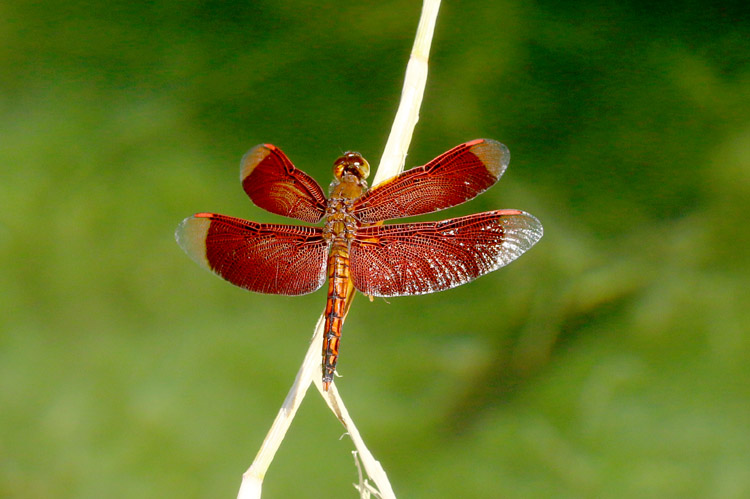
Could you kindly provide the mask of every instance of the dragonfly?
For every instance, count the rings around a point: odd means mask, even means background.
[[[543,225],[533,216],[521,210],[503,209],[436,221],[383,225],[384,221],[431,213],[461,204],[475,197],[496,183],[508,166],[510,154],[506,146],[491,139],[477,139],[456,146],[424,165],[410,169],[368,189],[369,163],[357,152],[347,152],[335,161],[328,197],[313,178],[297,168],[280,149],[270,144],[261,144],[251,149],[241,160],[240,179],[244,191],[255,205],[269,212],[313,224],[324,221],[324,226],[266,224],[214,213],[198,213],[183,220],[176,230],[176,241],[194,261],[233,284],[254,292],[293,296],[315,292],[328,280],[322,355],[323,387],[328,390],[337,365],[342,327],[354,289],[370,297],[391,297],[427,294],[456,287],[505,266],[532,247],[543,235]]]

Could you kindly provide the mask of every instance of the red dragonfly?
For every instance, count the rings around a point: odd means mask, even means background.
[[[250,150],[241,161],[240,178],[244,190],[256,205],[270,212],[312,223],[326,219],[323,227],[258,223],[214,213],[199,213],[184,220],[176,231],[177,242],[193,260],[233,284],[255,292],[285,295],[300,295],[316,291],[328,280],[323,351],[323,383],[326,390],[332,381],[338,358],[341,329],[354,288],[366,295],[384,297],[426,294],[456,287],[508,264],[530,248],[543,236],[542,225],[534,216],[519,210],[497,210],[434,222],[382,225],[382,221],[430,213],[466,202],[492,186],[503,175],[511,155],[503,144],[490,139],[477,139],[457,146],[422,166],[410,169],[368,190],[366,181],[371,167],[359,153],[349,151],[336,160],[333,167],[334,178],[328,198],[314,179],[295,167],[281,150],[271,144],[261,144]]]

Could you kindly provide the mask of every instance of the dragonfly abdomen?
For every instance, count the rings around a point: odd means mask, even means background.
[[[338,359],[341,331],[347,309],[347,302],[351,287],[348,248],[344,245],[338,245],[335,240],[328,259],[328,276],[329,284],[325,317],[325,328],[323,342],[323,383],[326,390],[332,381]]]

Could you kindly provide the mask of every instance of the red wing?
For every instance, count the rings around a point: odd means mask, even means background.
[[[365,294],[384,297],[423,294],[449,289],[468,282],[508,264],[529,249],[543,236],[542,224],[530,214],[516,210],[499,210],[436,222],[372,226],[361,228],[352,242],[350,253],[350,269],[355,288]]]
[[[372,223],[384,220],[406,217],[429,213],[457,205],[475,197],[494,184],[504,172],[509,162],[510,154],[507,148],[497,141],[486,139],[479,139],[457,146],[422,166],[413,168],[376,186],[354,203],[354,215],[362,223]]]
[[[205,268],[212,271],[233,284],[256,292],[285,295],[301,295],[317,290],[325,282],[328,247],[329,243],[322,238],[322,228],[314,227],[262,224],[217,214],[200,213],[184,220],[176,230],[176,241],[190,257]]]
[[[250,150],[242,159],[240,177],[245,192],[256,205],[270,212],[312,223],[320,221],[324,214],[327,206],[327,201],[323,191],[317,182],[307,174],[295,168],[288,158],[281,150],[270,144],[261,144]]]

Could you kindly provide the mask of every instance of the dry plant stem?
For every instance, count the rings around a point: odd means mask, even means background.
[[[337,390],[335,384],[331,384],[327,392],[323,391],[322,380],[318,377],[313,380],[329,407],[345,427],[357,450],[359,457],[368,476],[375,484],[379,492],[379,497],[386,499],[395,499],[395,495],[389,482],[385,471],[379,462],[374,457],[366,446],[359,432],[349,414]],[[358,489],[362,497],[369,497],[370,493],[365,486]]]
[[[436,20],[441,0],[425,0],[420,19],[414,44],[408,64],[399,107],[376,174],[372,182],[373,186],[402,172],[415,125],[418,120],[428,72],[428,58]]]
[[[322,314],[318,321],[313,338],[292,386],[268,433],[251,466],[243,475],[242,483],[238,495],[238,499],[256,499],[261,497],[262,483],[266,473],[309,387],[312,380],[315,376],[321,377],[321,361],[322,337],[324,326],[324,318]]]
[[[369,483],[364,477],[362,472],[362,468],[358,454],[358,453],[355,449],[352,453],[358,476],[358,483],[353,485],[360,493],[361,499],[369,499],[373,495],[377,498],[382,498],[380,492],[372,486]]]
[[[310,345],[296,378],[253,463],[244,475],[237,499],[257,499],[261,497],[262,483],[269,466],[284,437],[311,382],[314,382],[327,404],[345,427],[350,435],[367,474],[376,486],[382,499],[396,499],[383,468],[366,447],[336,388],[335,383],[331,384],[327,392],[323,390],[321,378],[321,358],[324,315],[320,316]],[[435,24],[441,0],[424,0],[423,7],[413,49],[407,68],[400,104],[377,172],[373,180],[375,185],[403,171],[404,163],[414,128],[417,122],[427,77],[428,57]],[[358,487],[362,498],[370,497],[369,485]]]

